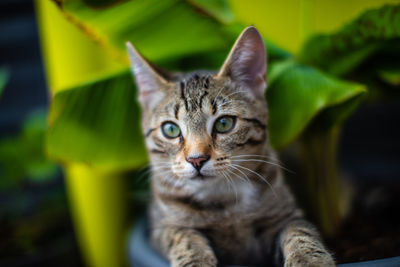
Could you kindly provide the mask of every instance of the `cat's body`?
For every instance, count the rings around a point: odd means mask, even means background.
[[[288,266],[333,266],[334,262],[323,246],[315,229],[303,219],[302,212],[297,208],[292,195],[284,183],[281,171],[274,152],[269,144],[267,126],[267,106],[264,98],[266,62],[265,49],[261,38],[255,28],[249,27],[242,33],[221,70],[217,73],[207,72],[196,72],[183,75],[171,75],[159,72],[143,59],[133,48],[129,48],[133,69],[140,92],[140,100],[143,111],[142,125],[153,168],[152,181],[153,200],[150,208],[152,244],[175,266],[214,266],[218,263],[263,265],[284,263]]]

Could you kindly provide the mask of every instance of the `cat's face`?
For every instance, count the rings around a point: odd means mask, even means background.
[[[205,183],[209,181],[236,177],[241,178],[253,168],[254,161],[250,155],[261,155],[267,141],[266,123],[267,117],[266,103],[264,99],[266,62],[265,50],[262,39],[254,27],[249,27],[242,33],[221,69],[218,73],[204,72],[196,72],[171,78],[172,75],[160,74],[138,54],[134,48],[129,46],[130,53],[133,69],[140,92],[139,98],[142,108],[142,126],[153,167],[153,172],[157,173],[159,177],[173,184],[192,183]]]

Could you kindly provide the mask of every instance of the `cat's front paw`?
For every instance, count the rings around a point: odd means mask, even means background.
[[[176,262],[172,261],[171,263],[171,267],[215,267],[217,266],[217,262],[212,260],[202,260],[198,259],[192,260],[193,259],[189,259],[187,260]]]
[[[301,254],[297,253],[289,256],[286,258],[284,266],[287,267],[331,267],[336,266],[332,257],[328,252],[324,251],[318,251],[314,253],[307,253]]]
[[[215,267],[218,265],[215,263],[213,263],[201,261],[194,260],[192,261],[176,263],[171,262],[171,267]]]
[[[216,267],[217,265],[217,260],[213,252],[209,251],[205,251],[199,252],[195,254],[185,254],[175,257],[171,259],[171,267]]]

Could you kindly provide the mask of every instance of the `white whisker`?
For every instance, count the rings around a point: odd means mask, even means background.
[[[169,166],[159,166],[153,167],[149,166],[148,169],[144,170],[143,172],[139,174],[137,178],[137,182],[140,184],[148,174],[154,171],[163,170],[168,170],[170,169]]]
[[[242,168],[255,174],[259,177],[270,186],[271,189],[276,198],[277,198],[277,195],[272,186],[267,180],[266,178],[262,176],[258,173],[250,169],[240,165],[236,164],[231,164],[232,166],[236,166],[238,168]]]
[[[238,194],[234,184],[230,177],[225,174],[225,172],[222,172],[222,174],[228,182],[232,188],[235,194],[235,199],[237,205],[238,202]]]
[[[250,183],[251,183],[249,179],[248,178],[247,176],[246,178],[239,176],[241,175],[236,174],[235,172],[228,169],[227,170],[228,172],[235,175],[237,177],[245,182]]]
[[[252,157],[257,157],[269,159],[281,164],[283,163],[280,161],[275,157],[267,155],[255,154],[241,154],[239,155],[230,156],[230,158],[235,158]]]
[[[237,103],[240,102],[244,102],[242,103],[247,104],[247,102],[240,100],[236,100],[234,101],[226,101],[222,103],[219,105],[218,106],[218,107],[222,107],[226,105],[232,104],[233,102]]]
[[[234,166],[231,164],[228,166],[238,171],[243,174],[246,178],[246,179],[250,184],[251,182],[247,175],[242,171],[238,168]]]
[[[213,101],[216,101],[217,97],[219,96],[223,89],[225,89],[225,87],[221,87],[221,88],[218,92],[216,96],[214,97]]]
[[[240,91],[236,91],[227,95],[226,97],[228,98],[228,97],[233,95],[236,94],[241,93],[245,93],[249,91],[242,90]]]
[[[261,162],[273,165],[281,168],[291,173],[295,173],[294,172],[284,167],[279,164],[273,162],[257,159],[233,159],[230,161],[237,162]]]

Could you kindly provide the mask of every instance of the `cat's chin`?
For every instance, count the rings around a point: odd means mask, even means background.
[[[215,176],[210,175],[206,175],[199,173],[198,174],[190,178],[192,180],[205,180],[214,179],[217,177]]]

